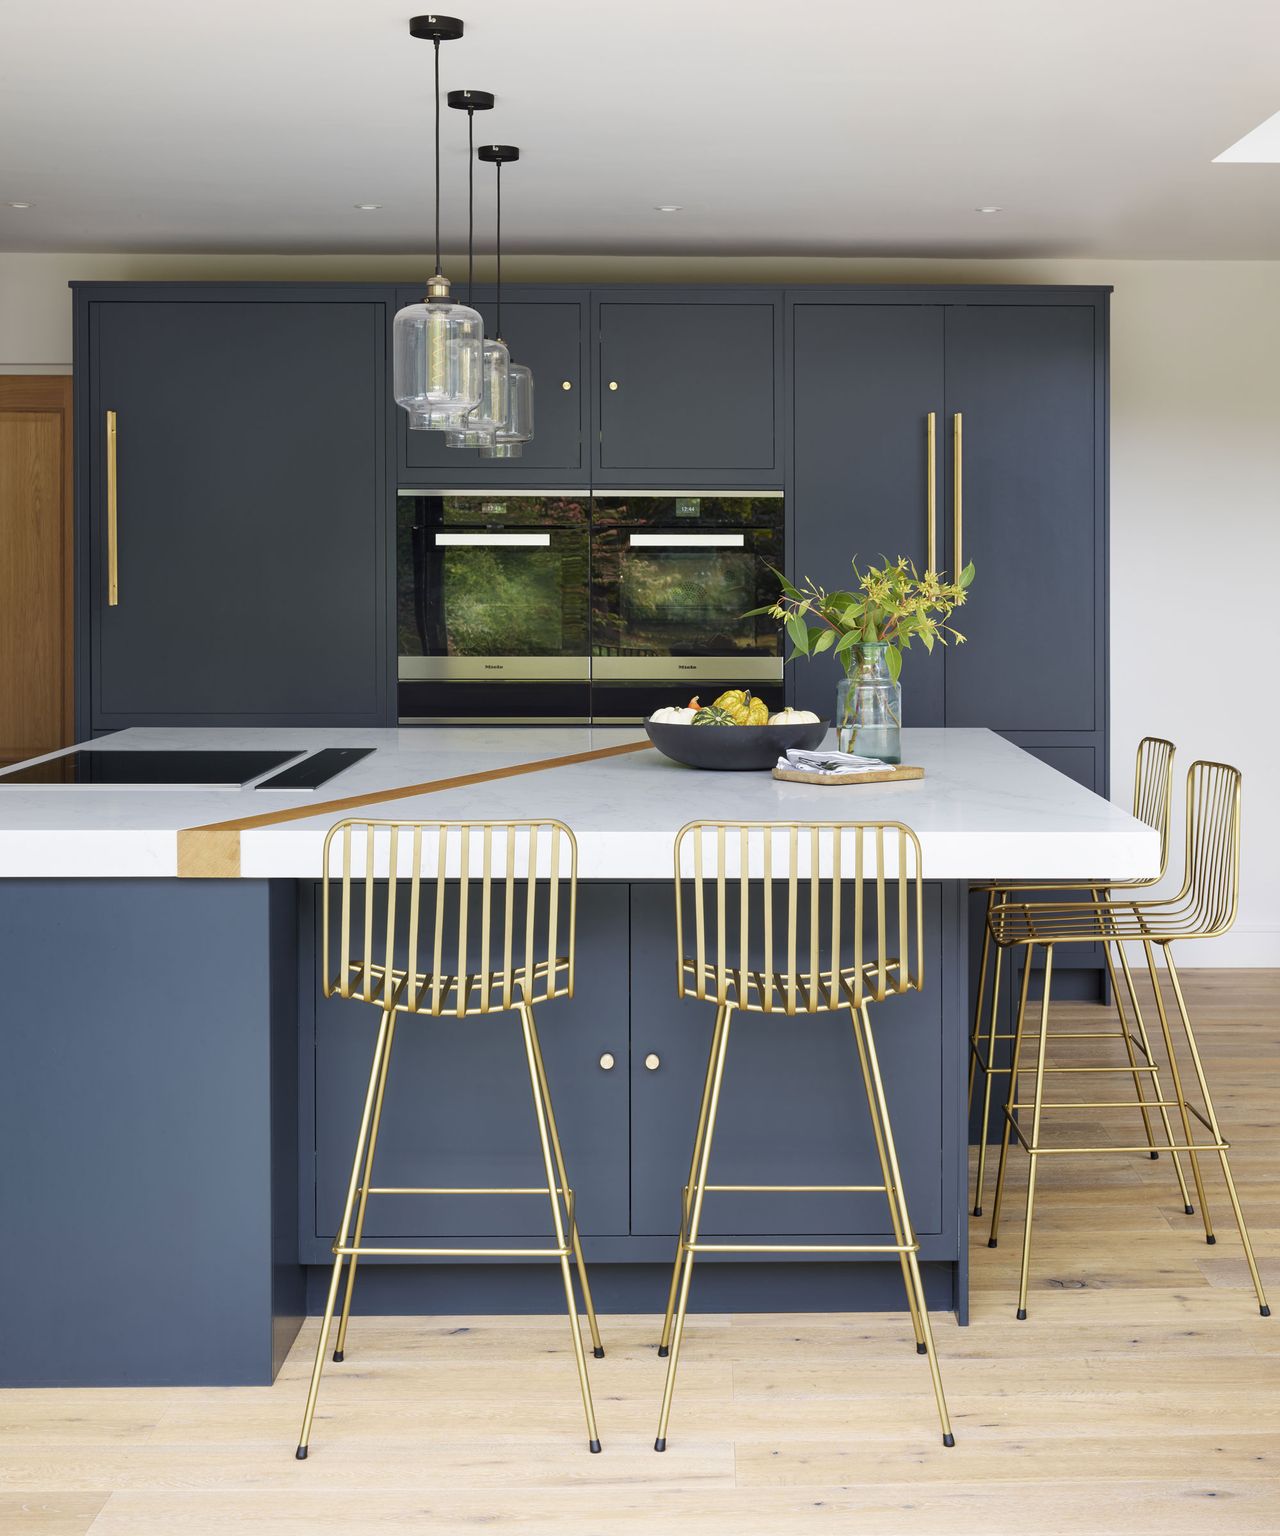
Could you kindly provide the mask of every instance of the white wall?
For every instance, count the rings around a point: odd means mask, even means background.
[[[1111,557],[1113,786],[1116,799],[1128,800],[1135,743],[1148,732],[1177,741],[1183,767],[1198,755],[1234,761],[1246,774],[1244,888],[1239,924],[1227,938],[1184,950],[1186,965],[1280,966],[1280,646],[1273,611],[1280,560],[1280,262],[986,261],[760,258],[511,258],[506,273],[514,280],[968,281],[1113,284]],[[71,360],[69,279],[167,278],[422,278],[422,257],[161,256],[0,254],[0,372],[66,372]]]

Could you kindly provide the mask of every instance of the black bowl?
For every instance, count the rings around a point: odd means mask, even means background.
[[[820,746],[829,728],[829,721],[753,726],[693,725],[646,722],[646,729],[652,743],[667,757],[694,768],[727,771],[772,769],[789,748],[812,750]]]

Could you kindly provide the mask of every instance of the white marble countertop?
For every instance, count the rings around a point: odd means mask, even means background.
[[[767,773],[709,773],[682,767],[652,750],[379,804],[367,813],[378,818],[457,819],[560,818],[576,831],[582,879],[669,879],[673,833],[688,820],[902,820],[914,829],[922,842],[925,879],[1140,877],[1157,872],[1159,856],[1156,832],[990,731],[964,729],[904,730],[903,759],[927,770],[923,780],[835,789],[777,782]],[[643,739],[638,729],[480,726],[346,731],[289,729],[133,728],[88,745],[106,752],[126,748],[272,748],[368,745],[378,750],[314,792],[64,787],[0,788],[0,877],[171,877],[177,874],[177,833],[184,829]],[[303,878],[319,875],[323,834],[345,812],[333,812],[240,833],[240,870],[243,878]]]

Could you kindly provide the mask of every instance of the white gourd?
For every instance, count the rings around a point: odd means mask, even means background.
[[[779,725],[796,725],[808,723],[817,723],[821,717],[812,712],[788,707],[770,716],[769,723]]]
[[[686,707],[677,708],[671,707],[657,709],[650,717],[651,723],[688,725],[692,723],[696,710]]]

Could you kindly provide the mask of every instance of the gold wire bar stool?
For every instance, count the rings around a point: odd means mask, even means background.
[[[920,844],[911,829],[897,822],[835,824],[696,822],[681,828],[675,843],[675,891],[678,953],[677,992],[716,1004],[717,1011],[687,1183],[682,1193],[681,1227],[658,1355],[669,1356],[655,1449],[664,1452],[695,1256],[706,1253],[880,1253],[898,1256],[918,1353],[927,1354],[945,1445],[954,1445],[918,1260],[919,1245],[911,1225],[871,1026],[869,1005],[920,987],[923,969],[923,894]],[[883,1182],[867,1185],[715,1185],[707,1181],[733,1015],[737,1010],[792,1017],[848,1009]],[[875,1244],[744,1244],[705,1242],[700,1236],[705,1196],[726,1191],[885,1193],[895,1241]],[[775,918],[774,893],[784,884],[788,898],[785,923]],[[693,952],[685,946],[692,905]]]
[[[1216,1151],[1262,1316],[1270,1314],[1227,1155],[1229,1147],[1218,1122],[1172,952],[1175,941],[1220,936],[1231,928],[1238,908],[1241,774],[1226,764],[1197,760],[1187,776],[1185,874],[1181,890],[1172,898],[1061,903],[1009,903],[993,906],[988,926],[992,940],[1002,949],[1021,945],[1026,955],[1012,1057],[989,1245],[996,1246],[1011,1134],[1030,1156],[1017,1317],[1026,1318],[1030,1248],[1039,1158],[1048,1155],[1134,1153],[1148,1150],[1148,1145],[1047,1145],[1042,1138],[1043,1117],[1056,1111],[1097,1110],[1131,1107],[1140,1099],[1045,1102],[1045,1081],[1051,1072],[1091,1072],[1100,1068],[1046,1066],[1053,957],[1057,945],[1084,942],[1113,942],[1122,955],[1126,940],[1143,944],[1175,1097],[1146,1100],[1147,1108],[1177,1109],[1183,1139],[1170,1150],[1188,1153],[1207,1244],[1216,1242],[1206,1200],[1199,1153]],[[1031,950],[1037,945],[1044,949],[1044,982],[1036,1049],[1034,1094],[1029,1104],[1019,1098],[1020,1074],[1034,1070],[1022,1065]],[[1154,953],[1160,946],[1203,1108],[1187,1101]],[[1029,1135],[1016,1116],[1031,1109]]]
[[[333,1359],[342,1362],[359,1258],[450,1257],[554,1258],[560,1263],[591,1452],[600,1450],[569,1261],[576,1265],[595,1356],[603,1353],[533,1010],[536,1004],[574,994],[577,846],[571,829],[558,821],[416,822],[346,820],[333,825],[323,845],[323,992],[377,1006],[381,1017],[338,1235],[333,1245],[333,1269],[296,1456],[305,1460],[344,1263],[346,1282]],[[516,1014],[520,1023],[545,1184],[519,1188],[377,1187],[371,1182],[392,1049],[400,1014],[459,1021],[504,1010]],[[496,1248],[370,1246],[362,1243],[368,1198],[384,1195],[539,1195],[548,1198],[555,1246]],[[331,952],[331,898],[335,852],[340,860],[340,901],[336,959]],[[385,912],[378,914],[374,887],[385,881]]]
[[[1135,766],[1133,815],[1160,833],[1160,868],[1156,876],[1100,885],[1080,881],[1021,884],[994,883],[971,888],[988,896],[970,1051],[969,1100],[972,1106],[976,1077],[981,1073],[983,1094],[973,1208],[974,1217],[982,1216],[987,1156],[987,1129],[991,1108],[992,1080],[996,1073],[1008,1077],[1009,1068],[994,1063],[996,1043],[1013,1041],[1014,1031],[998,1029],[998,1010],[1003,951],[992,943],[990,924],[992,910],[1018,893],[1035,892],[1039,900],[1072,891],[1088,891],[1094,903],[1109,899],[1114,893],[1148,888],[1164,877],[1168,860],[1172,775],[1175,746],[1166,739],[1148,736],[1139,743]],[[1158,1070],[1124,947],[1104,939],[1102,947],[1118,1028],[1074,1032],[1072,1039],[1121,1040],[1126,1051],[1128,1067],[1098,1067],[1098,1072],[1128,1071],[1132,1078],[1151,1159],[1159,1158],[1159,1148],[1172,1149],[1173,1134],[1167,1109],[1146,1101],[1142,1077],[1149,1076],[1155,1102],[1163,1098]],[[1170,1152],[1185,1214],[1194,1214],[1179,1155]],[[989,1018],[984,1030],[983,1019],[989,954],[995,948]],[[1117,979],[1116,957],[1123,975],[1133,1023],[1127,1019]],[[1150,1114],[1157,1107],[1164,1139],[1158,1143]]]

